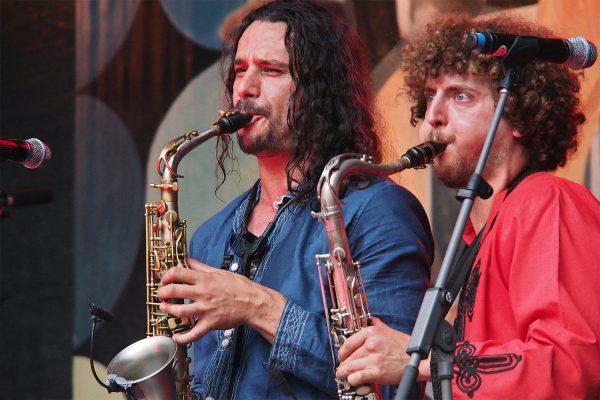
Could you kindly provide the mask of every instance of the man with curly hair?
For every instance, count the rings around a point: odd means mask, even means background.
[[[585,187],[547,173],[565,164],[569,154],[576,149],[578,128],[585,120],[577,98],[580,87],[577,75],[564,65],[531,60],[518,68],[518,77],[500,122],[483,175],[495,192],[489,199],[476,198],[463,237],[471,245],[479,233],[481,238],[471,247],[477,251],[458,303],[458,313],[454,324],[458,338],[454,361],[453,394],[455,398],[510,399],[600,399],[600,295],[600,203]],[[501,59],[466,48],[465,39],[470,32],[485,31],[533,36],[549,36],[549,32],[524,21],[504,15],[478,20],[455,16],[438,19],[427,25],[424,33],[406,46],[403,61],[407,91],[413,102],[411,124],[420,123],[420,139],[447,143],[446,151],[434,161],[434,174],[446,185],[453,188],[465,187],[475,169],[499,96],[497,90],[504,74]],[[356,385],[362,382],[398,383],[409,358],[405,350],[410,337],[378,322],[348,339],[341,349],[338,376]],[[423,360],[419,369],[419,380],[431,379],[429,360]]]
[[[240,148],[257,159],[260,178],[254,187],[234,200],[197,230],[190,243],[190,269],[172,268],[164,276],[158,294],[161,299],[180,298],[193,300],[190,304],[177,305],[163,301],[160,309],[173,315],[197,318],[198,322],[190,332],[173,337],[180,343],[193,343],[193,390],[203,399],[313,399],[336,398],[337,390],[315,255],[328,253],[328,241],[323,223],[312,217],[311,211],[319,208],[316,189],[322,170],[331,158],[341,153],[371,154],[378,163],[381,158],[381,145],[375,130],[369,72],[357,37],[346,24],[320,6],[309,2],[284,0],[266,4],[247,15],[230,41],[226,62],[225,84],[230,105],[254,117],[236,134]],[[429,280],[429,270],[433,255],[433,242],[425,212],[414,196],[388,179],[372,179],[365,189],[364,180],[349,185],[345,193],[343,212],[352,257],[362,262],[362,273],[371,309],[397,329],[410,333]],[[223,173],[230,146],[225,140],[219,160]],[[403,308],[396,308],[394,300],[403,302]],[[384,395],[393,388],[382,388]]]

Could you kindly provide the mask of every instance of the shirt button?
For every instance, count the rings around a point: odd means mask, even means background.
[[[234,331],[234,329],[227,329],[229,330],[224,330],[223,333],[226,338],[227,338],[231,337]]]
[[[205,400],[214,400],[214,398],[210,396],[208,396],[208,398],[207,396]]]
[[[224,339],[221,343],[221,345],[223,348],[227,348],[230,344],[231,340],[228,338]]]
[[[239,264],[237,262],[233,262],[235,263],[232,263],[229,269],[232,272],[236,272],[239,268]]]

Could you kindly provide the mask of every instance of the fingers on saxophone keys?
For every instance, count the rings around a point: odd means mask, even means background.
[[[199,320],[198,323],[189,331],[185,333],[179,334],[174,335],[173,338],[177,343],[182,344],[187,344],[192,342],[205,335],[208,331]]]
[[[170,283],[166,285],[161,287],[157,291],[157,295],[161,300],[172,299],[187,299],[191,298],[190,288],[189,285],[177,284],[173,283],[173,284]]]
[[[338,357],[341,362],[345,360],[364,344],[366,337],[365,330],[368,328],[365,328],[346,339],[344,343],[340,349],[338,353]]]
[[[347,380],[348,376],[351,374],[356,374],[357,372],[356,370],[357,368],[354,361],[348,360],[350,361],[343,362],[337,367],[336,372],[336,377],[340,379],[348,381]]]
[[[161,278],[161,283],[163,287],[171,283],[192,283],[193,276],[193,272],[187,269],[178,266],[178,267],[171,268],[163,274]]]
[[[341,364],[336,371],[336,376],[341,379],[346,380],[350,385],[355,386],[363,383],[372,382],[375,376],[370,369],[371,367],[370,362],[373,362],[367,358],[362,358],[349,361]]]
[[[353,386],[357,386],[361,384],[366,383],[372,382],[374,377],[370,375],[368,370],[362,370],[350,374],[347,378],[348,383]]]
[[[181,318],[187,317],[192,318],[194,317],[194,313],[193,304],[175,304],[164,301],[159,304],[159,309],[167,314],[175,316]]]

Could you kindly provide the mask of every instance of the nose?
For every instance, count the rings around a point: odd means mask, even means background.
[[[447,124],[446,103],[446,99],[441,94],[433,97],[428,106],[426,112],[425,119],[428,124],[435,128],[439,128]]]
[[[240,99],[255,98],[260,96],[260,82],[258,74],[256,72],[249,68],[244,73],[240,74],[236,77],[234,85],[236,93]]]

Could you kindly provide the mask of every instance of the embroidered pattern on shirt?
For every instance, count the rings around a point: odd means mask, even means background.
[[[458,340],[460,341],[464,340],[464,331],[466,323],[466,318],[468,318],[469,322],[472,321],[474,307],[476,298],[477,290],[480,280],[481,274],[480,265],[481,261],[479,259],[471,272],[468,280],[463,289],[463,293],[461,295],[456,319],[454,324],[457,334]]]
[[[482,384],[482,378],[480,374],[494,374],[509,371],[515,368],[522,359],[522,356],[513,353],[493,355],[475,355],[476,349],[470,342],[466,341],[458,346],[455,352],[455,369],[456,381],[458,388],[472,398],[474,393]]]
[[[272,368],[284,371],[289,371],[293,370],[296,364],[297,349],[298,343],[301,337],[308,318],[308,312],[295,304],[287,302],[282,318],[286,319],[280,324],[285,328],[279,334],[279,342],[274,343],[268,364]]]

